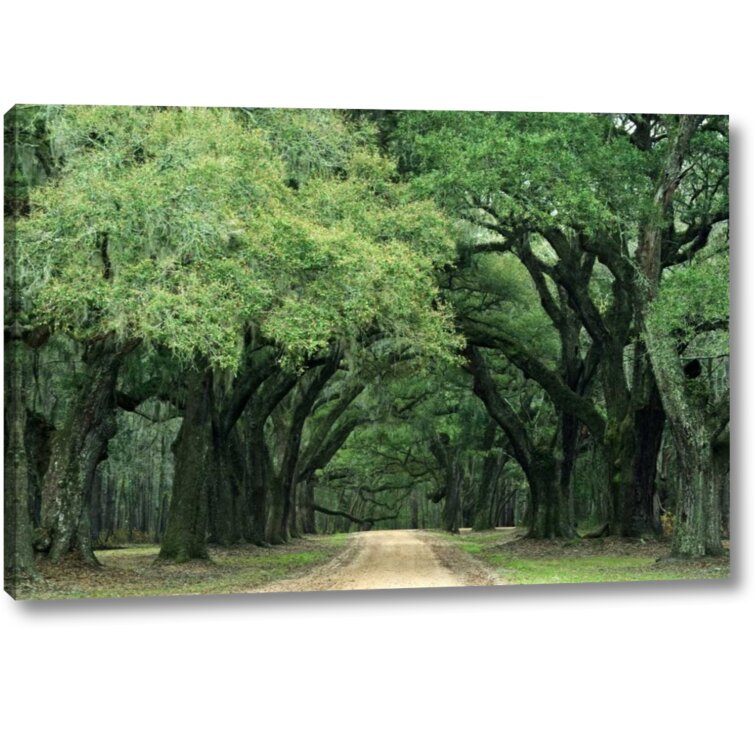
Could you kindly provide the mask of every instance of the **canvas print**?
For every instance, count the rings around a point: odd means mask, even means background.
[[[5,113],[4,587],[16,599],[45,599],[710,579],[729,575],[729,119],[711,115],[20,105]]]

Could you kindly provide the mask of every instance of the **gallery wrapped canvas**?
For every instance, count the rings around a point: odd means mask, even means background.
[[[37,599],[723,578],[729,575],[729,216],[728,119],[695,115],[18,105],[5,115],[5,588],[15,598]]]

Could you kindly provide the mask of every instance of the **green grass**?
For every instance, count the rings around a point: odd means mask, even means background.
[[[319,537],[322,542],[329,545],[339,547],[343,547],[347,542],[352,534],[348,533],[336,533],[336,534],[321,536]]]
[[[507,542],[511,536],[499,531],[462,533],[458,536],[442,535],[461,549],[493,567],[510,584],[598,583],[726,578],[729,574],[728,557],[687,562],[663,560],[668,558],[668,544],[660,541],[636,541],[619,539],[563,541],[535,541],[524,539]]]
[[[261,555],[228,557],[215,562],[224,567],[236,567],[248,569],[256,568],[266,570],[287,569],[305,567],[319,562],[328,555],[323,551],[310,550],[301,552]]]
[[[639,557],[633,558],[610,556],[600,556],[551,560],[538,559],[530,560],[515,560],[498,555],[498,566],[508,573],[512,573],[512,583],[531,584],[619,582],[627,582],[653,580],[676,580],[692,578],[687,570],[658,570],[656,559]],[[694,578],[711,578],[707,574],[694,576]]]
[[[40,568],[45,578],[43,582],[19,590],[18,599],[72,599],[143,596],[245,593],[256,589],[268,583],[294,577],[306,573],[316,566],[327,562],[344,549],[348,534],[329,536],[315,536],[298,539],[284,546],[261,548],[249,546],[210,549],[210,561],[193,561],[181,564],[155,563],[160,547],[153,545],[142,545],[113,550],[97,551],[96,555],[103,565],[99,570],[73,565],[54,566],[42,564]]]

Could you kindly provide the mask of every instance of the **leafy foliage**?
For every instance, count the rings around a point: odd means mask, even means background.
[[[652,305],[651,317],[656,327],[680,343],[689,344],[700,334],[716,329],[727,330],[729,315],[729,256],[727,251],[704,257],[697,257],[688,265],[669,271],[658,298]]]
[[[187,360],[199,355],[221,368],[238,367],[245,331],[253,325],[297,359],[340,339],[353,339],[374,328],[384,329],[438,354],[450,343],[445,313],[432,305],[436,296],[431,267],[452,254],[443,218],[429,204],[410,201],[408,191],[391,184],[392,165],[356,141],[343,154],[343,175],[310,176],[299,191],[286,185],[288,161],[270,143],[270,129],[255,128],[234,110],[85,107],[68,107],[53,122],[51,134],[65,161],[55,182],[32,190],[32,215],[18,227],[19,270],[30,321],[49,323],[81,340],[112,333],[164,346]],[[291,139],[310,132],[311,115],[286,115],[282,132],[291,154]],[[330,115],[336,136],[344,138],[346,129]]]
[[[432,192],[444,203],[477,216],[486,208],[492,209],[513,229],[524,227],[540,230],[556,226],[567,226],[591,233],[617,225],[630,226],[635,223],[638,203],[647,189],[647,180],[643,174],[643,161],[609,115],[491,113],[419,112],[402,115],[396,142],[397,150],[407,165],[421,173],[416,183],[424,192]]]

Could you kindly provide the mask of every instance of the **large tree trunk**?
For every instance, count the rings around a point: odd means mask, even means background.
[[[38,578],[32,544],[32,524],[30,506],[28,461],[25,447],[26,409],[26,387],[21,338],[12,336],[6,339],[5,368],[5,392],[6,396],[5,421],[4,504],[5,537],[4,542],[4,589],[15,598],[19,583]]]
[[[691,434],[681,442],[675,442],[678,451],[679,477],[672,548],[673,554],[679,557],[699,557],[710,553],[717,554],[721,552],[720,535],[717,531],[716,543],[708,552],[708,541],[706,533],[708,512],[707,499],[710,495],[711,487],[714,483],[712,465],[712,456],[703,434],[696,436]]]
[[[135,344],[118,345],[111,337],[88,344],[84,357],[85,369],[83,381],[63,429],[56,434],[49,468],[45,478],[42,502],[42,523],[49,542],[49,557],[54,563],[73,551],[88,564],[98,565],[91,544],[89,512],[92,488],[97,467],[107,456],[108,441],[117,433],[115,388],[120,366],[125,355]]]
[[[279,545],[290,540],[290,535],[288,531],[288,527],[284,519],[285,511],[285,504],[287,499],[286,488],[281,483],[279,478],[271,481],[269,497],[269,513],[266,534],[266,541],[272,545]]]
[[[303,482],[303,488],[301,494],[301,504],[299,513],[301,530],[302,534],[312,534],[316,533],[315,505],[315,485],[318,478],[310,477]]]
[[[499,472],[499,456],[491,451],[495,443],[495,437],[499,426],[491,419],[486,428],[483,440],[482,449],[488,452],[483,459],[482,471],[477,489],[472,524],[474,530],[487,530],[495,527],[491,506],[491,502],[494,484]]]
[[[672,206],[673,196],[680,182],[682,168],[692,135],[701,121],[699,117],[682,115],[669,147],[669,151],[660,176],[654,200],[656,215],[643,223],[637,257],[641,273],[637,288],[638,314],[648,353],[678,456],[680,476],[676,507],[672,553],[677,557],[691,558],[721,553],[720,520],[720,504],[713,471],[712,439],[714,435],[707,423],[706,404],[694,388],[690,388],[683,370],[674,338],[663,331],[650,315],[650,308],[658,293],[661,280],[663,225],[673,215]]]
[[[55,425],[45,417],[38,413],[27,410],[25,421],[25,445],[28,462],[28,470],[32,526],[37,529],[41,527],[42,496],[45,476],[49,468],[55,431]]]
[[[236,539],[233,533],[234,511],[234,502],[233,497],[234,487],[233,483],[236,477],[232,472],[227,445],[218,443],[217,433],[213,433],[213,442],[211,456],[211,472],[208,476],[208,542],[226,546],[233,544]]]
[[[181,562],[193,559],[208,559],[207,544],[209,482],[212,478],[212,442],[213,438],[212,417],[212,374],[209,369],[192,373],[188,378],[186,403],[183,421],[173,447],[175,458],[175,468],[173,488],[168,521],[159,556],[161,560]]]
[[[270,541],[272,525],[281,522],[275,517],[276,509],[273,498],[278,494],[273,485],[274,473],[271,456],[265,437],[265,424],[276,407],[295,385],[297,377],[293,373],[278,371],[266,380],[255,393],[246,410],[244,422],[249,470],[249,481],[247,497],[247,511],[248,519],[246,533],[249,541],[257,545],[267,545]]]
[[[561,414],[559,435],[561,444],[561,456],[559,468],[559,502],[561,514],[561,519],[564,523],[573,527],[575,523],[573,480],[577,457],[579,430],[579,422],[574,416],[567,414]]]
[[[250,344],[245,363],[231,385],[225,388],[215,387],[213,394],[212,423],[212,473],[209,480],[208,499],[208,525],[210,542],[225,545],[230,545],[244,539],[248,531],[247,509],[248,505],[248,491],[251,487],[247,456],[241,442],[239,421],[262,385],[277,369],[273,350],[264,346],[255,348]]]
[[[15,224],[29,209],[28,193],[30,187],[43,179],[40,153],[41,149],[25,143],[18,107],[13,107],[4,117],[5,180],[6,184],[4,206],[6,219],[5,278],[5,391],[4,534],[4,584],[6,591],[15,597],[19,582],[37,578],[32,540],[32,523],[30,510],[29,465],[25,441],[27,397],[21,322],[22,294],[17,271],[18,261],[15,238]],[[22,161],[22,156],[29,158],[35,163],[30,170]]]
[[[722,537],[722,484],[725,479],[725,466],[728,462],[728,453],[717,453],[717,446],[712,433],[716,428],[706,417],[703,409],[694,409],[679,396],[679,389],[683,387],[683,376],[680,366],[675,383],[669,382],[669,395],[665,400],[672,435],[677,452],[677,461],[679,476],[674,514],[674,533],[671,552],[677,557],[694,558],[706,555],[717,556],[723,554]],[[695,396],[687,397],[694,403]]]
[[[560,310],[563,314],[558,327],[561,343],[561,371],[567,386],[575,393],[583,397],[593,377],[588,373],[590,369],[582,358],[580,352],[580,337],[582,326],[577,316],[569,309],[567,292],[560,286],[558,290],[562,306]],[[559,499],[560,521],[565,525],[570,527],[568,532],[573,532],[575,524],[573,478],[576,465],[580,423],[576,415],[557,403],[559,411],[559,435],[561,455],[559,470]]]
[[[429,446],[442,471],[442,483],[432,500],[436,502],[444,501],[441,512],[441,519],[444,530],[454,534],[459,533],[462,522],[462,485],[464,477],[464,471],[447,434],[436,434]]]
[[[341,354],[335,353],[314,373],[304,385],[293,410],[288,428],[279,471],[275,484],[277,493],[274,497],[269,540],[273,544],[287,541],[298,534],[296,515],[296,492],[299,476],[299,462],[302,434],[305,422],[311,411],[317,397],[337,370]]]
[[[609,534],[620,537],[627,535],[627,526],[629,522],[632,496],[631,487],[632,483],[634,450],[631,414],[625,413],[623,418],[609,417],[605,440],[605,452],[607,473],[606,484],[610,509],[609,524]]]
[[[663,436],[665,417],[660,395],[642,346],[638,343],[637,348],[643,351],[636,356],[642,359],[641,363],[636,363],[633,396],[636,402],[639,396],[643,394],[642,402],[634,410],[634,440],[635,447],[633,471],[631,512],[628,527],[628,534],[635,537],[660,534],[660,520],[655,508],[657,464]]]
[[[443,526],[446,531],[454,534],[458,534],[462,523],[462,496],[463,468],[458,459],[454,459],[453,455],[449,455],[446,478],[445,499],[443,504],[442,513]]]
[[[245,467],[237,430],[233,427],[229,433],[225,434],[215,419],[213,419],[212,470],[209,481],[209,503],[208,522],[210,542],[227,546],[238,542],[242,539],[246,508],[244,497],[246,493]]]
[[[545,538],[570,537],[574,534],[574,527],[568,523],[568,511],[564,510],[559,493],[560,478],[558,461],[550,451],[538,450],[529,462],[526,472],[530,490],[528,537],[541,539]]]
[[[603,353],[602,376],[603,389],[606,403],[607,419],[604,440],[607,473],[606,483],[611,511],[609,519],[609,533],[616,536],[626,536],[630,520],[632,501],[633,464],[635,447],[630,392],[628,388],[624,365],[624,350],[625,338],[622,331],[627,327],[625,304],[626,296],[617,283],[614,287],[614,303],[608,323],[614,336],[604,343]]]
[[[709,518],[707,522],[706,537],[709,552],[715,552],[717,536],[719,541],[721,536],[728,537],[728,505],[729,471],[730,459],[728,438],[720,440],[714,440],[712,446],[713,470],[713,480],[710,487],[708,512]]]
[[[674,516],[673,555],[684,558],[693,558],[709,555],[720,555],[723,550],[721,542],[721,517],[720,482],[716,479],[711,431],[706,421],[704,411],[693,406],[694,398],[685,393],[684,375],[673,344],[667,339],[656,336],[651,325],[647,329],[648,343],[664,401],[677,456],[679,476]]]
[[[248,504],[247,510],[248,516],[247,539],[255,545],[267,545],[266,528],[268,512],[268,483],[270,472],[270,459],[264,437],[264,429],[260,426],[248,432],[248,454],[250,469],[250,476],[249,489],[247,494]]]

